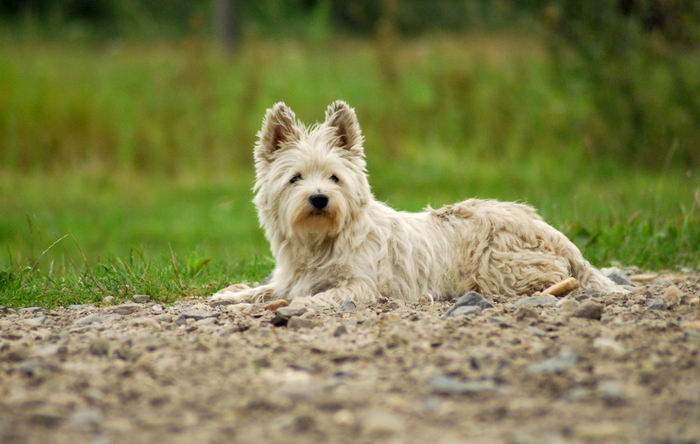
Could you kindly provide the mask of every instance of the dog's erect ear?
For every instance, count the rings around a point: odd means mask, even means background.
[[[255,150],[255,155],[257,159],[271,161],[271,156],[274,152],[299,139],[301,132],[294,112],[284,102],[278,102],[271,108],[267,110],[262,127],[257,136],[258,140]]]
[[[328,106],[326,110],[326,119],[325,124],[336,129],[337,143],[340,147],[355,151],[362,151],[363,138],[357,117],[354,110],[344,101],[338,100]]]

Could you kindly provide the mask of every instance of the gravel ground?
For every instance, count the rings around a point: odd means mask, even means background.
[[[469,442],[610,442],[691,443],[700,441],[700,276],[696,273],[636,277],[644,280],[630,295],[602,295],[580,289],[563,298],[536,296],[513,301],[485,300],[473,294],[447,316],[451,303],[410,306],[392,300],[358,310],[348,303],[340,310],[296,312],[288,307],[277,314],[257,307],[247,312],[238,306],[210,306],[205,300],[189,299],[165,307],[138,296],[133,303],[100,307],[85,305],[48,310],[0,308],[0,442],[90,442],[99,443],[122,442],[387,442],[446,443]],[[629,277],[630,270],[618,270],[619,277]]]

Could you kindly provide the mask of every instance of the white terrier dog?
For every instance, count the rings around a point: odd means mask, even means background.
[[[221,291],[211,298],[223,303],[262,302],[283,297],[295,304],[335,305],[346,299],[361,304],[375,302],[380,296],[414,302],[424,299],[449,299],[473,290],[489,296],[513,296],[533,293],[572,276],[584,285],[603,292],[624,291],[586,261],[576,246],[561,233],[543,221],[533,208],[522,204],[474,199],[419,213],[399,212],[376,200],[372,194],[367,177],[362,134],[354,110],[340,100],[328,106],[324,123],[306,128],[296,118],[292,110],[282,102],[267,111],[255,148],[256,181],[254,203],[276,261],[276,267],[268,283],[239,291]]]

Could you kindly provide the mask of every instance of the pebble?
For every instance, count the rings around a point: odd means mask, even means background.
[[[596,320],[600,320],[602,316],[603,312],[603,306],[594,302],[584,302],[573,314],[574,317]]]
[[[103,298],[103,303],[107,305],[113,305],[115,302],[115,298],[112,296],[105,296],[107,297]]]
[[[319,325],[314,321],[309,319],[305,319],[300,317],[291,317],[287,323],[287,327],[294,330],[305,329],[311,329]]]
[[[668,307],[672,307],[679,304],[684,294],[677,286],[671,285],[665,289],[664,294],[663,292],[663,297],[666,301]]]
[[[541,374],[560,374],[564,373],[574,366],[578,359],[575,353],[569,352],[564,352],[558,356],[533,363],[528,365],[527,369],[530,373]]]
[[[81,310],[94,307],[94,304],[70,304],[72,305],[68,305],[66,308],[70,310]]]
[[[308,310],[304,307],[294,307],[286,306],[276,310],[275,313],[279,316],[288,319],[295,316],[300,316]]]
[[[666,300],[664,298],[658,297],[653,299],[649,302],[647,307],[650,309],[655,310],[666,310],[667,308]]]
[[[593,340],[593,346],[597,349],[603,352],[609,352],[616,355],[621,355],[625,353],[625,349],[622,344],[612,339],[600,337]]]
[[[37,317],[25,319],[24,318],[23,322],[26,326],[31,328],[40,326],[47,320],[46,316],[41,316]]]
[[[132,300],[136,303],[143,304],[147,303],[150,301],[151,297],[148,295],[137,294],[132,296]]]
[[[480,294],[472,291],[458,298],[450,309],[448,310],[448,314],[453,310],[459,307],[464,306],[475,306],[479,307],[483,309],[488,308],[493,308],[493,304],[486,299]]]
[[[443,374],[433,377],[428,383],[431,390],[435,393],[446,395],[456,394],[463,395],[470,395],[494,391],[495,387],[494,381],[465,381],[457,377]]]
[[[156,304],[151,307],[151,311],[155,314],[161,314],[164,312],[164,308],[163,306],[159,304]]]
[[[98,431],[103,420],[103,417],[99,410],[87,407],[76,410],[71,416],[69,420],[70,425],[84,432],[94,432]]]
[[[40,307],[27,307],[23,308],[18,309],[18,313],[34,313],[38,312],[42,310]]]
[[[477,306],[461,306],[449,311],[444,315],[447,317],[458,317],[465,316],[477,313],[481,311],[481,308]]]
[[[539,314],[532,309],[527,307],[519,307],[515,313],[515,316],[516,320],[523,320],[528,318],[533,319],[537,319],[539,318]]]
[[[122,317],[120,314],[112,313],[105,314],[101,313],[93,313],[81,318],[80,318],[73,323],[74,326],[84,326],[89,325],[95,323],[101,323],[107,321],[112,321],[120,319]]]
[[[351,300],[345,300],[340,303],[339,311],[342,313],[353,313],[357,311],[357,307],[355,303]]]
[[[192,310],[184,312],[180,315],[180,319],[190,319],[199,320],[207,318],[218,317],[219,313],[200,310]]]
[[[558,301],[556,305],[561,310],[566,313],[572,313],[576,311],[579,307],[579,303],[575,299],[569,298],[565,298]]]
[[[89,351],[92,355],[99,356],[106,356],[109,352],[110,344],[107,340],[100,338],[93,340],[89,347]]]
[[[558,300],[555,296],[540,294],[542,295],[535,295],[527,297],[522,298],[515,302],[514,305],[516,307],[521,307],[544,306],[552,306],[557,304]]]
[[[404,430],[405,426],[403,418],[389,411],[381,409],[372,409],[367,411],[364,416],[363,427],[366,433],[376,436],[392,435],[401,431]]]
[[[619,285],[633,285],[633,283],[622,274],[623,273],[618,271],[614,271],[607,274],[607,277],[615,283]]]
[[[598,392],[608,406],[616,406],[623,405],[627,400],[628,396],[624,388],[619,383],[612,381],[606,381],[608,382],[603,382],[598,385]]]
[[[110,312],[115,313],[122,315],[128,315],[140,310],[142,308],[140,304],[130,303],[126,303],[119,305],[115,306],[110,309]]]
[[[344,325],[340,325],[334,330],[333,335],[335,337],[339,337],[344,335],[348,333],[347,327]]]

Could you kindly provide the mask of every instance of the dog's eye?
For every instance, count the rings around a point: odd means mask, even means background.
[[[300,174],[295,174],[289,181],[289,183],[292,184],[296,182],[301,179],[302,179],[302,175]]]
[[[333,182],[338,183],[339,183],[339,179],[336,175],[332,175],[330,178]]]

